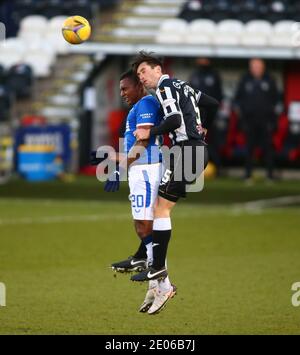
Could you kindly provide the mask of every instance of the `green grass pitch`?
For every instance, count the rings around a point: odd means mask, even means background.
[[[178,203],[173,214],[173,232],[169,250],[168,263],[171,281],[178,286],[178,295],[170,301],[164,311],[154,317],[137,311],[146,291],[146,284],[136,284],[131,282],[128,275],[115,276],[109,268],[110,263],[126,257],[135,251],[138,241],[135,235],[125,185],[119,194],[110,195],[102,193],[102,185],[93,179],[79,179],[73,183],[52,182],[43,184],[29,184],[17,180],[0,187],[0,281],[6,284],[6,307],[0,307],[0,334],[300,334],[300,307],[293,307],[291,285],[300,280],[300,203],[275,204],[279,196],[300,196],[299,182],[281,182],[269,186],[260,181],[248,188],[238,181],[226,179],[207,182],[204,191]],[[245,202],[274,198],[275,203],[269,206],[249,205]]]

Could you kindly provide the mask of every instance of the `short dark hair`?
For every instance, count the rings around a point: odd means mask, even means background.
[[[137,85],[141,82],[140,81],[138,77],[134,71],[132,70],[134,69],[130,69],[126,71],[127,72],[122,73],[120,77],[120,81],[126,78],[130,79],[135,85]]]
[[[134,60],[132,64],[133,71],[136,73],[138,68],[140,64],[144,62],[151,66],[153,68],[156,66],[160,66],[162,70],[163,68],[163,63],[162,59],[155,55],[155,53],[153,52],[140,51],[138,55],[134,58]]]

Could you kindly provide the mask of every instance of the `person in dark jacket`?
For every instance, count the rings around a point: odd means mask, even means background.
[[[247,179],[251,178],[253,166],[253,153],[256,146],[260,146],[263,151],[267,174],[267,179],[273,179],[273,162],[274,158],[272,140],[272,134],[276,128],[277,122],[276,107],[279,102],[279,94],[274,80],[266,70],[265,61],[256,58],[249,61],[249,72],[240,79],[235,97],[235,104],[242,124],[242,128],[246,136],[245,177]]]
[[[213,67],[210,59],[206,58],[196,58],[196,68],[192,73],[189,80],[190,85],[195,89],[205,93],[210,96],[216,98],[220,103],[222,100],[222,82],[219,74],[217,70]],[[221,165],[221,160],[219,152],[220,143],[222,140],[222,134],[218,128],[217,121],[217,110],[208,110],[200,109],[201,116],[204,120],[210,124],[208,137],[207,138],[209,143],[208,148],[210,160],[216,165],[218,172],[219,172]]]

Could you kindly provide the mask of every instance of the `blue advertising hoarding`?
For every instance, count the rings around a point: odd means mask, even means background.
[[[69,162],[71,157],[71,148],[70,144],[71,132],[69,125],[65,124],[60,125],[42,126],[33,126],[21,127],[16,131],[15,140],[15,152],[17,153],[19,145],[41,145],[54,146],[56,155],[58,155],[62,160],[65,167]]]

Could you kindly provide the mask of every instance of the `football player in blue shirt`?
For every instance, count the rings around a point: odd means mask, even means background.
[[[157,126],[161,123],[162,115],[159,103],[156,98],[148,94],[136,75],[131,69],[121,76],[120,81],[120,94],[123,99],[131,108],[127,117],[124,144],[124,148],[125,156],[120,154],[115,158],[118,162],[117,169],[106,181],[104,189],[108,192],[113,192],[119,190],[120,176],[125,174],[125,167],[128,166],[128,179],[130,191],[130,199],[135,228],[137,234],[141,240],[139,248],[135,254],[127,259],[120,262],[114,263],[111,266],[113,270],[120,272],[142,271],[151,265],[153,257],[152,243],[153,210],[155,201],[157,197],[159,184],[161,179],[162,168],[161,163],[162,159],[158,142],[155,136],[143,141],[136,141],[134,134],[137,128],[141,128],[150,130],[153,126]],[[150,309],[155,298],[155,293],[169,289],[171,285],[168,276],[163,280],[149,280],[149,287],[144,301],[140,308],[140,312],[147,312],[151,314]],[[175,285],[174,287],[174,296],[176,292]]]

